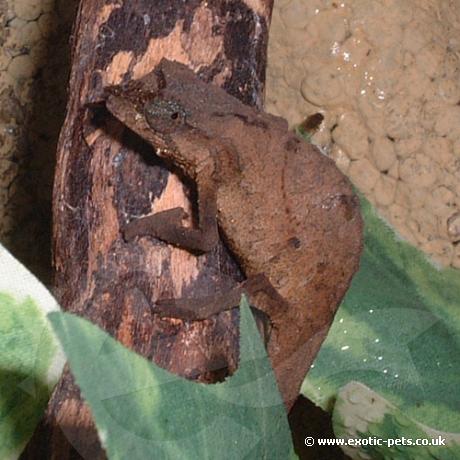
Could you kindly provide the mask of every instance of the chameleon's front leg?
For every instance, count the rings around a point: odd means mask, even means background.
[[[197,173],[197,181],[199,223],[197,228],[184,227],[181,222],[187,215],[182,208],[175,208],[159,212],[152,215],[133,220],[124,227],[124,238],[129,241],[138,236],[152,236],[171,244],[193,252],[203,253],[212,250],[218,242],[216,191],[216,184],[212,176],[213,168],[209,166]]]

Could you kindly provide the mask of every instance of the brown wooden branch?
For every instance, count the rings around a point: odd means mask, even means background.
[[[70,96],[66,119],[61,132],[55,178],[53,213],[54,257],[56,295],[63,308],[92,320],[127,346],[163,367],[186,377],[206,382],[221,380],[236,368],[238,350],[237,311],[222,313],[213,319],[184,325],[183,321],[161,319],[153,315],[150,307],[156,299],[163,297],[198,297],[228,289],[243,277],[222,244],[211,254],[198,257],[150,239],[143,239],[136,243],[125,243],[119,230],[128,218],[148,213],[155,201],[155,211],[180,206],[190,211],[193,193],[176,175],[170,173],[155,156],[153,150],[102,110],[92,110],[85,105],[102,87],[141,77],[153,69],[162,57],[180,61],[192,68],[206,81],[213,81],[247,104],[262,107],[263,99],[268,28],[273,0],[168,0],[144,1],[82,0],[74,28]],[[55,390],[44,421],[38,428],[22,458],[45,459],[103,458],[87,407],[82,402],[70,373],[66,372]]]

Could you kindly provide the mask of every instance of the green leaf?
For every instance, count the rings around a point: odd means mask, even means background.
[[[51,392],[61,373],[64,363],[64,357],[61,349],[55,338],[46,316],[49,311],[60,310],[56,302],[44,286],[0,245],[0,459],[7,460],[18,458],[43,414]]]
[[[451,268],[441,269],[429,261],[420,251],[401,240],[373,210],[370,204],[362,198],[362,208],[365,221],[365,246],[360,268],[337,314],[329,334],[302,387],[303,394],[325,409],[331,411],[340,388],[352,381],[361,382],[380,395],[413,420],[439,431],[459,433],[460,422],[460,272]]]
[[[62,313],[51,313],[49,317],[66,353],[73,373],[85,399],[89,404],[96,423],[100,438],[111,460],[124,459],[213,459],[217,458],[240,459],[247,458],[282,459],[295,458],[285,410],[263,345],[246,301],[241,302],[241,322],[240,365],[236,373],[223,383],[208,385],[192,382],[176,376],[160,368],[124,347],[94,325],[73,315]]]

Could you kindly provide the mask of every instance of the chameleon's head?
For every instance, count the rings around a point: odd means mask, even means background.
[[[105,103],[109,111],[124,124],[145,139],[160,147],[170,147],[178,136],[190,131],[206,130],[209,106],[214,99],[208,92],[214,89],[201,82],[192,71],[182,64],[163,59],[152,72],[137,80],[133,80],[117,85],[110,86],[105,88]]]
[[[105,87],[105,105],[112,114],[125,125],[155,147],[159,156],[177,163],[185,169],[191,169],[203,160],[203,156],[207,155],[206,149],[197,147],[203,139],[213,138],[212,133],[209,129],[209,110],[212,104],[218,104],[219,94],[219,88],[201,82],[190,69],[179,63],[163,60],[152,72],[137,80],[132,80],[123,84]],[[217,97],[209,93],[218,92]]]
[[[173,157],[177,161],[178,155],[187,155],[180,163],[198,163],[201,159],[195,147],[203,140],[216,138],[216,133],[226,131],[223,117],[227,114],[244,115],[250,109],[217,86],[203,82],[185,65],[163,59],[152,72],[137,80],[132,80],[127,83],[106,88],[107,96],[105,102],[109,111],[125,125],[156,147],[159,155],[163,157]]]

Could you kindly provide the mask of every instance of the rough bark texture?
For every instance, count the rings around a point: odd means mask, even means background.
[[[74,29],[70,95],[67,116],[60,136],[54,194],[54,255],[56,295],[62,306],[67,310],[90,319],[132,349],[172,372],[205,382],[220,380],[235,370],[238,352],[237,311],[225,312],[210,320],[186,324],[181,321],[161,319],[152,314],[150,306],[157,298],[203,296],[227,289],[242,278],[240,271],[222,245],[210,254],[198,257],[149,238],[127,244],[123,240],[119,229],[128,218],[149,213],[154,201],[156,210],[180,206],[190,210],[194,192],[156,158],[153,150],[104,111],[89,110],[84,104],[103,86],[139,78],[153,69],[162,57],[181,61],[196,71],[205,81],[213,81],[247,104],[262,107],[268,28],[273,0],[136,0],[132,1],[82,0]],[[37,430],[22,458],[33,459],[96,459],[104,457],[96,437],[88,408],[82,403],[70,373],[66,372],[54,393],[44,420]]]

